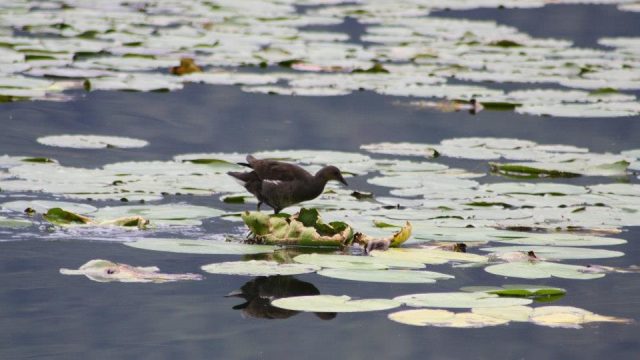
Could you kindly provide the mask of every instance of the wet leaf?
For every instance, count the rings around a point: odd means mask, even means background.
[[[369,256],[347,255],[342,255],[320,254],[315,253],[311,254],[304,254],[296,256],[293,260],[299,263],[319,266],[324,268],[345,269],[376,270],[380,270],[393,267],[394,268],[419,269],[424,268],[424,264],[415,261],[391,259],[379,258]]]
[[[198,274],[170,274],[160,273],[158,267],[135,267],[130,265],[112,262],[107,260],[96,259],[90,261],[83,265],[77,270],[60,268],[60,273],[66,275],[83,275],[92,280],[98,282],[132,282],[145,283],[149,282],[158,283],[186,280],[203,280],[202,276]]]

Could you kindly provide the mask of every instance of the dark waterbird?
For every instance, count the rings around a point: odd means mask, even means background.
[[[331,180],[335,180],[347,185],[339,169],[334,166],[325,166],[314,175],[311,174],[298,165],[267,159],[260,160],[249,154],[246,158],[247,163],[238,164],[252,168],[252,172],[228,172],[229,175],[241,181],[244,187],[259,200],[257,210],[264,203],[273,208],[276,214],[286,207],[318,197],[322,193],[327,182]]]

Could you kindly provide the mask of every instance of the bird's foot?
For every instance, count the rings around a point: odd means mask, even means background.
[[[390,239],[373,239],[369,240],[366,246],[366,253],[369,253],[374,250],[386,250],[390,247],[391,241]]]

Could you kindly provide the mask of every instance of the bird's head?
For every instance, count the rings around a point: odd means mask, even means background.
[[[326,166],[316,173],[316,177],[321,179],[326,182],[332,180],[338,181],[345,185],[348,185],[341,172],[337,167],[333,166]]]

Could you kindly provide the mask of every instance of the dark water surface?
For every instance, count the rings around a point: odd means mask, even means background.
[[[640,359],[640,325],[591,324],[580,330],[556,329],[516,323],[501,327],[464,330],[400,325],[387,319],[388,311],[354,314],[338,314],[333,320],[306,313],[297,314],[276,312],[261,305],[255,294],[316,289],[323,294],[347,294],[353,297],[388,297],[427,291],[454,291],[469,284],[498,285],[505,281],[480,269],[457,269],[446,266],[432,268],[455,275],[455,279],[428,285],[376,284],[338,280],[311,274],[273,281],[236,276],[209,275],[204,281],[157,284],[95,283],[83,277],[62,277],[57,270],[62,267],[75,268],[95,257],[140,266],[156,265],[164,272],[198,272],[202,264],[239,259],[233,256],[172,254],[134,249],[118,243],[81,241],[43,241],[41,229],[27,229],[21,241],[0,242],[0,359],[290,359]],[[420,111],[392,105],[395,99],[364,92],[344,97],[314,98],[245,94],[235,87],[192,85],[173,93],[94,92],[70,103],[25,102],[0,105],[0,154],[56,157],[64,165],[92,167],[117,161],[168,159],[177,154],[203,152],[247,152],[272,149],[327,149],[357,151],[361,144],[385,141],[437,142],[446,138],[465,136],[511,137],[587,147],[596,152],[611,152],[640,147],[640,118],[576,119],[524,116],[509,112],[483,112],[477,115]],[[604,36],[640,36],[640,14],[623,13],[610,6],[553,6],[531,10],[478,10],[438,15],[494,19],[536,36],[571,38],[579,45],[595,46],[595,39]],[[568,294],[555,304],[581,307],[597,313],[640,320],[640,282],[635,275],[611,274],[602,279],[586,281],[551,279],[536,281],[507,281],[545,284],[567,288]],[[139,149],[81,150],[46,147],[35,142],[39,136],[66,133],[117,135],[148,139],[150,146]],[[615,248],[626,253],[624,258],[600,260],[598,264],[620,266],[640,263],[640,231],[633,229],[621,234],[629,243]],[[204,223],[207,233],[237,232],[236,225],[219,219]],[[255,299],[244,310],[231,308],[244,303],[245,299],[224,296],[248,283],[245,288]],[[236,211],[252,205],[225,205],[212,198],[184,199]],[[381,191],[366,185],[364,179],[355,179],[356,186]],[[0,232],[0,241],[16,234]],[[254,316],[281,318],[269,320]]]

